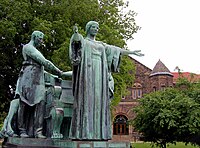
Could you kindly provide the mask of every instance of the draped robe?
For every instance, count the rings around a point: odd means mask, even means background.
[[[114,83],[108,81],[113,80],[110,71],[111,69],[115,70],[118,68],[119,64],[120,50],[116,47],[105,44],[102,42],[91,40],[88,38],[81,40],[81,47],[80,45],[81,54],[79,58],[80,62],[73,65],[73,86],[74,102],[72,119],[70,133],[70,138],[80,140],[107,140],[111,139],[112,135],[111,121],[110,110],[110,97],[112,92],[113,94]],[[74,54],[76,46],[72,46],[73,42],[71,39],[70,46],[70,51],[71,59],[72,61],[78,56],[71,56]]]

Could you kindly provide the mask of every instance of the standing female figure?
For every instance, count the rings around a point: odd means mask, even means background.
[[[140,55],[137,50],[133,52],[124,50],[118,47],[106,44],[100,41],[96,41],[95,38],[98,32],[99,26],[97,22],[93,21],[89,21],[86,26],[86,38],[83,38],[78,32],[76,27],[75,32],[72,36],[70,43],[70,58],[72,62],[73,66],[73,87],[74,103],[70,134],[70,139],[81,140],[107,140],[111,139],[112,135],[111,121],[110,114],[110,100],[113,95],[113,90],[114,86],[113,79],[111,73],[117,71],[119,66],[120,58],[120,54],[136,54]]]

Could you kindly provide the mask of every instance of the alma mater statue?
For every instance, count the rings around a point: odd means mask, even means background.
[[[100,41],[96,41],[95,38],[98,32],[99,26],[98,22],[93,21],[89,21],[86,26],[86,38],[79,34],[76,25],[74,29],[74,33],[71,38],[70,43],[70,51],[69,55],[73,65],[73,75],[72,79],[73,83],[73,87],[74,103],[70,134],[70,138],[76,140],[107,140],[111,139],[112,135],[111,121],[110,114],[110,100],[113,95],[114,82],[112,77],[111,72],[115,72],[118,70],[120,59],[120,55],[134,54],[140,56],[144,56],[138,51],[132,51],[124,50],[120,48],[115,46],[109,45]]]

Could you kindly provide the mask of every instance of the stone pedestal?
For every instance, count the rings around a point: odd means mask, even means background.
[[[8,147],[25,148],[29,147],[36,148],[46,148],[44,147],[53,148],[130,148],[130,142],[121,142],[103,141],[74,141],[68,140],[50,139],[45,139],[27,138],[20,138],[10,137],[5,139],[4,138],[3,146],[4,148]]]

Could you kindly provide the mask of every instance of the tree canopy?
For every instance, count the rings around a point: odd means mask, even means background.
[[[121,47],[126,48],[126,40],[133,38],[133,34],[137,32],[139,28],[135,22],[135,12],[130,10],[123,11],[128,7],[128,3],[126,3],[122,0],[49,0],[1,0],[0,3],[0,59],[0,93],[1,105],[0,112],[8,111],[9,103],[14,97],[14,92],[22,61],[23,61],[21,51],[23,45],[29,42],[31,33],[35,30],[41,30],[45,35],[45,45],[40,48],[41,51],[47,59],[52,60],[55,64],[57,66],[64,71],[72,70],[68,56],[69,41],[72,34],[72,27],[75,23],[78,24],[79,32],[84,35],[85,26],[88,21],[93,20],[99,22],[100,26],[99,35],[98,33],[97,39],[107,43]],[[124,74],[116,76],[117,81],[122,77],[127,80],[121,80],[122,84],[120,83],[123,87],[116,86],[116,90],[124,92],[127,84],[125,83],[134,77],[126,78]],[[125,71],[134,70],[134,66],[131,62],[132,66],[121,66]],[[130,59],[124,58],[125,63]]]
[[[165,148],[167,143],[174,143],[177,141],[197,143],[198,144],[197,136],[199,135],[200,131],[200,112],[199,95],[199,91],[200,87],[199,83],[191,83],[186,80],[181,80],[177,83],[176,88],[170,88],[163,91],[159,91],[149,94],[145,96],[140,101],[140,105],[134,109],[136,113],[135,119],[133,120],[134,126],[144,137],[145,141],[150,141],[155,143],[161,147]],[[184,88],[180,86],[184,86]]]

